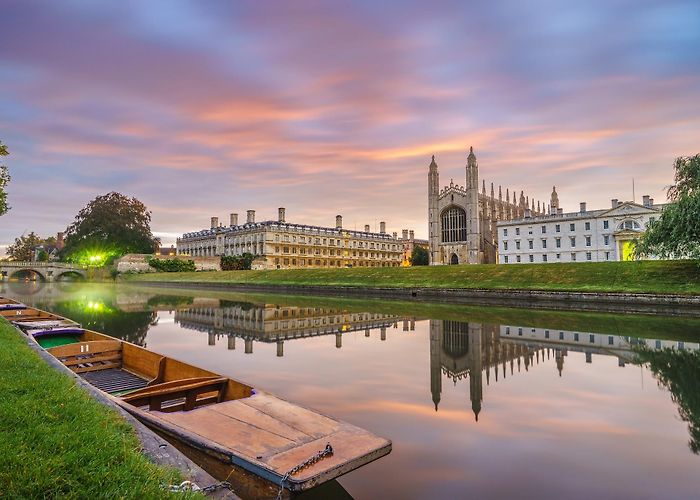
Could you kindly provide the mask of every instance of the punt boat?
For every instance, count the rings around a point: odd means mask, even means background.
[[[225,376],[164,356],[131,343],[84,328],[60,316],[25,306],[17,309],[0,310],[0,314],[22,331],[75,374],[100,390],[116,403],[148,426],[184,444],[199,450],[226,464],[240,467],[293,492],[303,491],[342,475],[391,452],[391,442],[368,431],[308,408],[294,404],[265,391]]]

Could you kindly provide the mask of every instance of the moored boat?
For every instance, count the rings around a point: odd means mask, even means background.
[[[151,351],[139,346],[67,322],[66,318],[27,307],[19,315],[2,314],[75,374],[102,391],[123,408],[151,427],[224,463],[241,467],[277,485],[282,485],[292,491],[303,491],[335,478],[391,452],[391,442],[368,431],[313,410],[299,406],[250,385]],[[68,340],[58,344],[49,342],[55,336],[63,334]]]

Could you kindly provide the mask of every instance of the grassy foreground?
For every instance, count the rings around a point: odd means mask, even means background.
[[[51,498],[56,497],[79,498],[167,498],[168,494],[162,489],[161,484],[179,484],[179,473],[154,465],[139,450],[139,443],[132,428],[116,413],[92,399],[68,377],[55,371],[31,350],[8,322],[0,318],[0,458],[0,497],[13,498]]]
[[[370,287],[445,288],[560,291],[700,294],[700,267],[696,261],[632,261],[626,262],[496,265],[425,266],[405,268],[299,269],[290,270],[154,273],[128,276],[128,280],[145,282],[200,283],[204,282],[219,283],[267,285],[296,285]]]

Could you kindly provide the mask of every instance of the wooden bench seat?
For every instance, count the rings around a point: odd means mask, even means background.
[[[188,411],[201,406],[221,402],[224,397],[228,380],[224,377],[210,376],[212,377],[200,377],[183,379],[152,385],[140,390],[133,392],[122,398],[124,401],[138,407],[147,407],[151,411],[174,412],[183,410]]]
[[[81,342],[54,347],[47,350],[47,351],[76,373],[81,373],[118,368],[122,368],[122,342],[117,340],[106,340],[102,341],[97,341]]]

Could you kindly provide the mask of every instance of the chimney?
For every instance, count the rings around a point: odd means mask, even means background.
[[[643,206],[646,207],[650,207],[650,196],[648,195],[644,195],[643,198]]]
[[[233,227],[238,225],[238,214],[236,213],[231,213],[230,216],[230,226]]]
[[[381,234],[385,234],[386,232],[386,222],[382,221],[380,223],[380,232]]]
[[[278,222],[284,223],[285,221],[285,213],[286,211],[284,207],[280,207],[279,209],[278,207]]]
[[[364,231],[368,233],[369,231],[370,233],[370,225],[366,224],[364,227]]]
[[[410,230],[409,233],[409,238],[410,240],[414,240],[414,230]]]
[[[612,199],[611,202],[611,206],[612,208],[616,208],[618,205],[618,199]]]
[[[336,215],[336,229],[342,229],[343,226],[342,221],[342,216],[340,215]]]
[[[649,207],[653,207],[654,203],[654,199],[652,198],[650,198],[649,201]]]
[[[219,224],[218,219],[218,217],[211,217],[211,222],[210,226],[212,230],[213,229],[217,228]]]
[[[247,223],[254,223],[255,221],[255,210],[247,210]]]
[[[580,211],[581,213],[585,213],[586,211],[586,202],[580,202]]]
[[[393,232],[392,235],[393,233],[393,239],[397,239],[397,232]]]
[[[407,240],[408,238],[408,231],[407,229],[403,229],[402,232],[402,238],[403,240]]]
[[[557,208],[557,215],[563,215],[563,208]]]

